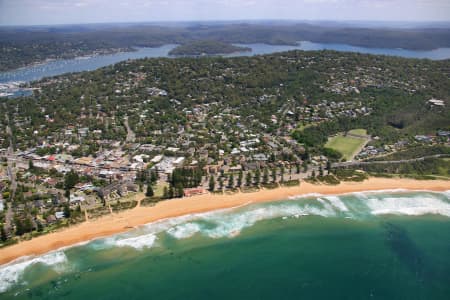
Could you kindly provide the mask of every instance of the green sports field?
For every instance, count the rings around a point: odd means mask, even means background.
[[[326,148],[330,148],[340,152],[345,160],[351,160],[358,152],[365,143],[366,143],[367,139],[345,136],[342,134],[332,137],[330,137],[328,141],[325,145]],[[357,131],[352,134],[365,135],[365,130],[354,130]]]

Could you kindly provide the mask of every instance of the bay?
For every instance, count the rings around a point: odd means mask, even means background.
[[[123,52],[106,55],[100,55],[63,60],[55,60],[10,71],[0,73],[0,83],[19,82],[28,82],[41,79],[45,77],[60,75],[66,73],[73,72],[90,71],[130,59],[166,57],[171,57],[168,53],[177,45],[164,45],[164,46],[153,48],[147,48],[139,47],[133,52]],[[342,44],[336,44],[314,43],[306,41],[300,41],[298,46],[255,44],[237,44],[237,46],[248,47],[253,50],[250,52],[245,52],[222,55],[225,57],[230,57],[260,55],[295,50],[313,51],[318,50],[331,50],[349,52],[355,52],[382,55],[397,56],[409,58],[425,58],[435,60],[450,59],[450,48],[442,48],[424,51],[400,49],[372,48],[359,47]]]

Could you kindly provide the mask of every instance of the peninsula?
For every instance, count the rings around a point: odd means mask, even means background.
[[[195,41],[181,45],[170,51],[168,55],[181,56],[195,56],[208,55],[229,54],[239,52],[249,52],[253,50],[247,47],[243,47],[237,46],[231,44],[218,41],[202,40],[204,41]]]

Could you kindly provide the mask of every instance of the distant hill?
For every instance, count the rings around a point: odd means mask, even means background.
[[[208,40],[206,41],[196,41],[181,45],[170,51],[168,55],[180,55],[195,56],[206,55],[227,54],[231,53],[240,52],[251,51],[252,48],[235,46],[231,44],[217,41],[212,41]]]
[[[131,51],[133,47],[157,47],[166,44],[178,44],[185,45],[194,41],[213,41],[231,44],[263,43],[274,45],[294,45],[301,41],[309,41],[319,43],[339,43],[365,47],[381,48],[399,48],[417,50],[428,50],[444,47],[450,47],[450,31],[449,27],[433,28],[379,28],[359,27],[339,24],[329,26],[301,23],[269,23],[265,22],[255,23],[215,23],[153,25],[149,24],[104,24],[100,26],[81,25],[18,27],[0,27],[0,71],[13,69],[50,58],[68,58],[91,54],[97,51],[103,52],[114,51],[118,49]],[[222,51],[231,51],[230,44]]]

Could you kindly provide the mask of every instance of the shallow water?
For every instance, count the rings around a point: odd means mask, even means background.
[[[252,205],[235,209],[181,217],[146,225],[136,230],[0,267],[0,299],[103,299],[212,299],[262,299],[448,299],[450,271],[450,193],[408,192],[385,192],[381,193],[357,193],[340,196],[299,197],[279,202]]]

